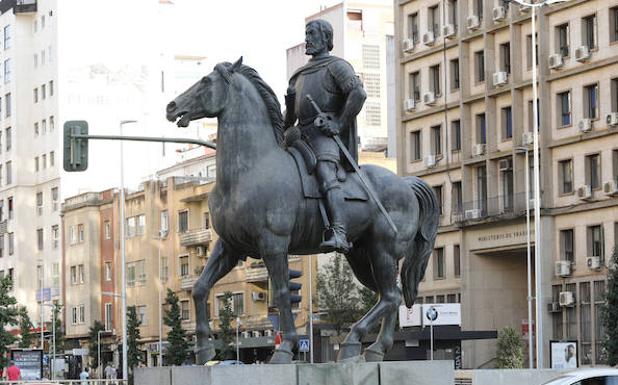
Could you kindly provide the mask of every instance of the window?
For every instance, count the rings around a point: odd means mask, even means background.
[[[506,42],[508,43],[501,44],[500,47],[500,59],[501,71],[503,71],[509,74],[511,73],[511,69],[510,48],[510,43]]]
[[[4,62],[4,84],[6,84],[10,83],[11,79],[11,67],[12,67],[11,63],[11,59],[6,59]]]
[[[104,239],[109,240],[107,239],[111,239],[111,223],[109,220],[105,220],[107,221],[104,221]]]
[[[482,214],[486,216],[487,210],[487,171],[485,166],[481,166],[476,168],[476,183],[477,205],[477,209],[481,210]]]
[[[58,198],[59,200],[58,191],[58,187],[53,187],[51,188],[52,206],[52,210],[54,211],[58,211]]]
[[[452,149],[453,151],[457,151],[461,150],[461,125],[460,120],[455,120],[451,122],[452,136]]]
[[[49,81],[49,95],[50,97],[53,96],[54,92],[54,84],[53,80],[51,81]]]
[[[476,115],[477,137],[477,143],[482,144],[486,144],[487,135],[486,134],[486,118],[485,113],[481,113]]]
[[[55,155],[54,151],[51,151],[49,154],[50,163],[50,167],[53,167],[55,163]]]
[[[46,121],[44,118],[41,122],[41,128],[42,134],[46,134],[47,132],[47,126]]]
[[[599,117],[598,108],[598,84],[593,84],[584,87],[584,117],[588,119],[596,119]]]
[[[84,266],[83,264],[79,264],[78,266],[77,264],[77,279],[79,284],[83,284],[84,282],[84,278],[85,274],[84,270]]]
[[[8,219],[11,220],[13,219],[13,197],[9,197],[7,198],[8,214]]]
[[[440,76],[440,66],[439,64],[437,65],[431,66],[429,70],[430,76],[430,91],[433,92],[436,97],[438,97],[441,95]]]
[[[169,229],[169,214],[167,210],[164,210],[160,212],[160,236],[164,236],[168,233]]]
[[[140,324],[140,326],[144,326],[147,325],[147,310],[146,305],[139,305],[135,306],[137,317],[138,320]]]
[[[421,97],[421,92],[420,83],[421,79],[420,76],[420,72],[416,71],[418,72],[411,73],[409,76],[409,85],[410,93],[409,97],[413,99],[417,102],[420,101]]]
[[[532,34],[528,34],[526,38],[526,51],[527,65],[527,69],[531,69],[532,65]],[[534,52],[538,64],[538,34],[535,43],[535,52]]]
[[[11,116],[12,112],[12,104],[11,93],[7,93],[5,96],[5,118],[7,118]]]
[[[452,206],[452,211],[454,215],[458,215],[463,212],[462,193],[462,185],[461,181],[456,181],[458,182],[453,182],[452,187],[452,202],[451,200]]]
[[[572,121],[571,120],[571,91],[565,91],[557,94],[557,106],[559,127],[563,127],[570,126]]]
[[[502,198],[502,208],[504,212],[511,212],[513,209],[514,188],[513,185],[513,174],[512,159],[504,159],[500,161],[500,171],[501,185],[503,197]]]
[[[460,245],[454,245],[453,248],[454,271],[454,276],[456,277],[460,277],[461,275],[461,264],[460,249]],[[449,303],[453,303],[456,301],[453,301],[449,300]]]
[[[44,238],[43,229],[38,229],[36,230],[37,234],[37,249],[40,251],[42,251],[44,247]]]
[[[76,267],[75,265],[70,267],[70,281],[72,285],[78,284],[77,283],[77,265]]]
[[[0,234],[0,258],[4,257],[4,235],[2,234]]]
[[[137,226],[136,235],[140,236],[143,235],[144,235],[146,223],[145,222],[145,215],[143,214],[137,216]]]
[[[556,53],[560,54],[563,57],[568,57],[569,55],[570,37],[569,26],[568,22],[555,27],[555,43],[557,48]]]
[[[36,52],[33,56],[33,60],[34,68],[37,68],[38,66],[38,55]]]
[[[183,321],[187,321],[190,319],[189,300],[183,300],[179,302],[181,303],[180,304],[181,320]]]
[[[5,132],[6,139],[5,137],[6,146],[6,150],[7,152],[11,150],[12,148],[12,130],[10,127],[5,129],[6,133]]]
[[[71,323],[72,325],[76,325],[78,322],[77,307],[72,307],[71,310]]]
[[[604,253],[604,244],[603,229],[601,225],[597,225],[593,226],[588,226],[587,231],[587,248],[588,256],[595,257],[600,257],[603,261]]]
[[[35,172],[38,172],[39,170],[39,158],[38,156],[34,158],[34,166]]]
[[[34,103],[38,103],[38,88],[34,88],[33,91]]]
[[[573,164],[571,159],[563,160],[558,162],[559,179],[560,189],[560,194],[568,194],[573,192]]]
[[[442,185],[438,185],[440,186],[433,186],[433,190],[436,196],[438,203],[439,207],[439,211],[440,215],[443,215],[443,189]]]
[[[529,127],[528,131],[533,133],[534,129],[534,108],[533,101],[529,99],[528,104],[528,123]],[[540,127],[540,108],[539,99],[537,99],[537,104],[536,106],[539,113],[537,117],[537,130],[538,132],[538,127]]]
[[[113,329],[113,312],[112,303],[105,303],[104,320],[105,318],[105,330],[109,331]]]
[[[581,28],[582,34],[582,44],[592,49],[597,48],[597,32],[596,28],[597,26],[597,22],[596,15],[592,15],[582,18]]]
[[[436,6],[429,7],[428,10],[428,29],[433,32],[434,38],[438,37],[440,34],[440,22],[439,9],[438,5],[434,5]]]
[[[441,127],[442,126],[439,125],[431,127],[431,148],[433,156],[434,155],[441,155],[442,153]]]
[[[189,276],[189,260],[188,256],[181,256],[180,259],[180,277],[185,277]]]
[[[437,248],[435,249],[434,250],[434,278],[435,280],[444,279],[445,277],[445,267],[444,252],[444,248]]]
[[[77,228],[77,232],[78,242],[80,243],[84,242],[84,224],[78,224]]]
[[[41,64],[42,66],[45,65],[46,57],[45,50],[42,50],[40,54],[41,60]]]
[[[448,22],[454,26],[455,31],[459,30],[458,29],[458,0],[448,0],[447,5],[448,3]]]
[[[40,123],[36,122],[34,124],[34,132],[35,136],[38,136],[40,133],[39,128],[39,124]]]
[[[10,232],[12,233],[8,233],[8,252],[9,256],[14,254],[14,233]]]
[[[618,182],[618,149],[616,149],[612,151],[612,168],[613,166],[612,178],[617,184]],[[618,236],[616,239],[617,245],[618,243]],[[0,203],[1,205],[1,200]]]
[[[574,249],[574,229],[566,229],[560,231],[560,247],[561,259],[573,263],[575,262]]]
[[[58,225],[54,225],[51,227],[52,241],[52,247],[53,249],[57,249],[59,245],[59,238],[60,236],[59,227]]]
[[[585,170],[586,184],[590,186],[592,190],[601,188],[601,169],[600,154],[592,154],[585,157]]]
[[[479,19],[482,19],[483,17],[483,0],[474,0],[474,10]]]
[[[459,63],[459,59],[454,59],[450,61],[450,63],[451,91],[455,91],[460,89],[460,82]]]
[[[168,258],[166,257],[161,257],[161,266],[160,279],[163,281],[167,281],[169,277],[169,271],[168,262]]]
[[[49,119],[49,126],[50,132],[53,132],[55,128],[55,125],[54,116],[50,116]]]
[[[614,42],[618,41],[618,7],[615,7],[609,10],[610,16],[610,42]]]
[[[12,34],[11,25],[8,25],[4,27],[4,50],[6,50],[10,48],[11,46],[11,38]]]
[[[7,161],[6,164],[6,184],[8,185],[12,183],[12,163],[11,161]]]
[[[104,266],[105,281],[111,281],[112,279],[112,266],[110,261],[105,261]]]
[[[421,131],[419,130],[410,133],[410,153],[411,159],[412,161],[419,160],[422,158],[421,146]]]
[[[182,233],[188,231],[188,211],[182,211],[178,213],[178,231]]]
[[[130,217],[125,221],[127,222],[126,231],[126,236],[129,238],[134,237],[136,234],[136,217]]]
[[[408,16],[408,37],[412,40],[415,45],[419,42],[418,18],[418,13],[414,13],[409,15]]]
[[[41,98],[42,100],[46,99],[46,85],[44,84],[42,85],[41,86]]]
[[[364,68],[373,69],[380,69],[380,47],[377,45],[368,45],[364,44],[362,47],[362,63]]]
[[[591,364],[592,356],[591,345],[592,339],[591,308],[591,303],[590,282],[581,282],[579,285],[579,294],[580,326],[580,344],[581,354],[579,354],[581,364],[585,365],[587,364]],[[597,381],[582,381],[583,385],[593,384]]]
[[[503,107],[502,110],[502,123],[503,131],[502,129],[503,136],[503,140],[513,139],[512,138],[513,134],[512,115],[512,110],[511,106],[507,106],[509,107]]]
[[[37,213],[39,216],[42,215],[43,207],[43,194],[42,192],[38,192],[37,194],[36,192],[36,197]]]
[[[42,156],[42,169],[45,169],[47,166],[47,156],[48,155],[44,154]]]
[[[79,322],[83,324],[84,322],[85,324],[85,305],[79,305],[78,310],[79,308]]]
[[[484,82],[485,80],[485,70],[484,55],[484,51],[479,51],[474,53],[475,59],[475,78],[476,82]]]

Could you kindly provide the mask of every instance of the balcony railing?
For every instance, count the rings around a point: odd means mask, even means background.
[[[199,229],[195,230],[189,230],[185,232],[180,234],[180,242],[181,246],[196,246],[203,245],[207,246],[212,239],[212,234],[210,229]]]
[[[15,0],[14,13],[32,13],[37,11],[37,0]]]
[[[182,290],[191,290],[193,287],[198,277],[199,276],[193,275],[190,276],[182,277],[180,282],[180,286]]]
[[[258,262],[246,268],[246,273],[245,277],[247,282],[262,282],[268,280],[268,272],[266,268],[263,264]]]
[[[453,217],[455,222],[459,222],[481,220],[496,216],[509,215],[517,216],[525,214],[526,206],[526,193],[518,193],[516,194],[510,194],[487,198],[486,200],[476,200],[463,203],[463,207],[454,209],[454,213]],[[534,210],[534,202],[532,197],[530,197],[530,209]]]

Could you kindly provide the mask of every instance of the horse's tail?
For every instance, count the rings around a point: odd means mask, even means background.
[[[435,194],[433,190],[426,182],[415,176],[403,178],[414,193],[419,203],[418,226],[417,232],[415,238],[405,256],[401,272],[401,279],[406,306],[411,307],[415,301],[419,284],[423,277],[435,242],[439,220],[439,205]]]

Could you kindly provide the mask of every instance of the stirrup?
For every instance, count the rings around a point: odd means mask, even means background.
[[[321,242],[320,247],[320,251],[323,253],[327,253],[335,251],[339,252],[344,254],[348,252],[352,246],[347,240],[344,232],[340,229],[338,229],[334,226],[324,231],[322,244]],[[328,239],[324,239],[327,235],[331,235]]]

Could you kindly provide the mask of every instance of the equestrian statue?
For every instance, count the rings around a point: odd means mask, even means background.
[[[206,303],[210,291],[217,282],[248,256],[263,260],[270,276],[275,302],[279,310],[282,342],[271,358],[270,363],[291,363],[298,339],[290,302],[288,255],[308,255],[331,251],[343,252],[359,282],[378,294],[378,303],[352,326],[338,353],[338,361],[351,360],[381,361],[392,346],[399,306],[403,296],[406,306],[412,307],[434,245],[439,219],[439,206],[432,188],[418,177],[400,177],[386,169],[373,165],[357,166],[356,115],[361,111],[366,95],[360,80],[349,63],[330,54],[333,47],[333,28],[326,20],[315,20],[306,25],[306,54],[313,57],[291,77],[285,97],[285,119],[275,94],[253,68],[242,64],[242,57],[234,63],[218,63],[214,70],[167,105],[167,118],[185,128],[190,121],[208,117],[218,117],[216,164],[216,184],[209,196],[209,206],[213,227],[219,237],[192,292],[196,314],[196,361],[201,365],[215,356]],[[381,329],[374,343],[362,351],[361,338],[381,320]],[[397,283],[400,259],[402,288]]]

